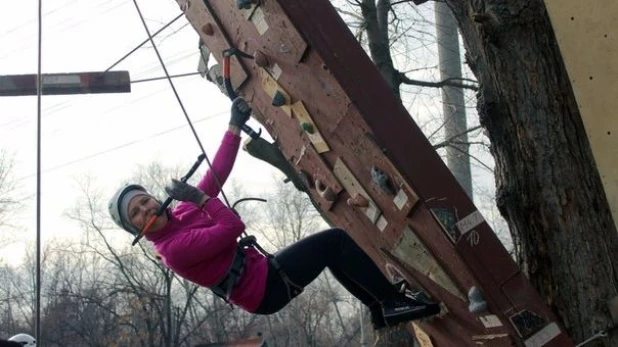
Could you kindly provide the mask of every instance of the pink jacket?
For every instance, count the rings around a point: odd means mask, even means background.
[[[216,172],[221,184],[225,182],[231,171],[240,145],[240,137],[228,131],[225,135],[212,163],[212,168],[208,170],[197,186],[212,198],[200,208],[193,203],[181,202],[168,214],[169,221],[162,230],[147,234],[146,238],[154,243],[155,248],[169,268],[182,277],[202,286],[212,286],[223,277],[230,266],[237,246],[237,239],[241,234],[245,227],[239,217],[216,197],[221,192],[212,172]],[[252,247],[245,250],[246,258],[245,268],[237,285],[231,293],[230,301],[250,312],[255,311],[263,299],[268,271],[267,258]]]

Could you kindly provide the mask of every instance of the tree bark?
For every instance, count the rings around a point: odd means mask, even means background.
[[[408,326],[411,324],[401,324],[396,326],[377,330],[374,332],[375,338],[374,342],[373,347],[389,347],[393,346],[406,347],[412,347],[416,346],[415,341],[415,337],[412,332],[414,330]]]
[[[618,238],[566,70],[543,1],[539,0],[515,1],[485,0],[446,0],[457,20],[466,46],[468,63],[479,80],[478,109],[481,123],[487,132],[492,144],[491,150],[496,162],[495,174],[498,207],[509,224],[515,245],[519,264],[556,314],[576,342],[581,342],[597,331],[613,326],[606,302],[617,295]],[[618,346],[618,338],[613,331],[609,338],[597,341],[598,345]]]

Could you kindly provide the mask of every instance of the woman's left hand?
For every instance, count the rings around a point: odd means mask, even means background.
[[[176,200],[188,202],[192,202],[200,206],[209,199],[209,196],[199,189],[193,186],[175,179],[172,179],[171,184],[165,187],[165,191],[167,192],[169,196]]]

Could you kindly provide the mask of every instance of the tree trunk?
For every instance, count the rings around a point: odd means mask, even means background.
[[[368,39],[369,52],[372,60],[388,84],[395,95],[401,99],[400,91],[401,79],[400,72],[395,69],[391,55],[390,48],[390,42],[388,34],[389,23],[388,22],[388,15],[391,8],[390,0],[363,0],[360,6]]]
[[[515,1],[483,0],[446,0],[458,22],[467,50],[467,61],[480,82],[478,107],[481,123],[487,130],[496,164],[495,173],[498,207],[509,224],[515,244],[519,264],[562,322],[575,341],[580,343],[597,331],[613,326],[606,302],[617,294],[618,238],[565,67],[544,4],[541,0]],[[618,346],[618,337],[613,332],[608,339],[597,340],[598,345]]]

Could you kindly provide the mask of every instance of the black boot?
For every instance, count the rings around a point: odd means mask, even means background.
[[[439,304],[428,300],[423,300],[402,295],[392,298],[390,298],[383,301],[382,304],[383,317],[385,322],[389,327],[404,322],[416,320],[432,316],[437,314],[440,312],[440,308]]]

